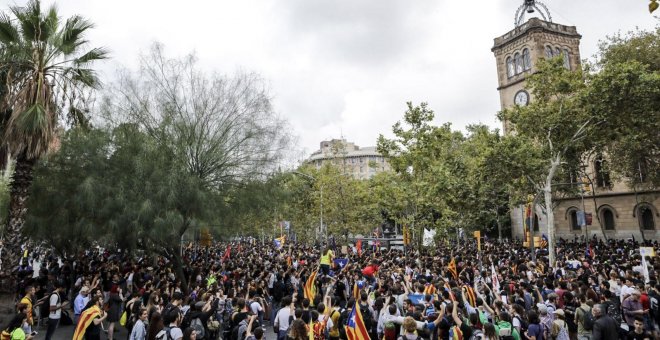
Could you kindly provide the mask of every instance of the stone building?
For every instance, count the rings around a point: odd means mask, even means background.
[[[583,235],[603,237],[603,233],[609,238],[641,238],[656,239],[660,236],[657,230],[659,223],[660,191],[632,188],[622,182],[612,182],[606,170],[606,157],[599,156],[584,160],[586,180],[580,180],[591,184],[586,187],[583,197],[556,197],[557,206],[553,210],[557,237],[572,238]],[[534,99],[526,88],[526,78],[535,72],[535,64],[539,59],[557,56],[563,56],[566,69],[577,70],[580,66],[580,54],[579,45],[581,37],[575,26],[566,26],[552,22],[551,14],[540,1],[526,0],[518,10],[515,17],[516,28],[495,39],[493,49],[496,61],[501,108],[505,109],[514,105],[527,105]],[[512,210],[512,227],[513,237],[523,237],[524,210],[521,206]],[[547,220],[539,207],[535,207],[533,216],[535,236],[541,236],[547,229]],[[585,228],[578,225],[578,212],[582,210],[592,214],[592,225]],[[536,13],[540,17],[533,17],[525,22],[525,13]],[[504,130],[505,134],[513,133],[505,121]],[[640,177],[643,181],[645,174],[640,170]]]
[[[327,141],[320,142],[320,149],[314,152],[306,162],[318,168],[327,163],[333,164],[352,176],[357,179],[368,179],[372,177],[377,173],[390,170],[389,165],[383,156],[377,152],[376,147],[359,147],[352,142],[348,142],[344,139],[334,139]]]

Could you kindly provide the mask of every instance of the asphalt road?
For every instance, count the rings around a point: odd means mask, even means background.
[[[54,336],[51,338],[54,340],[71,340],[74,332],[74,326],[61,326],[56,330]],[[123,326],[116,325],[114,340],[124,340],[128,338],[128,332]],[[271,325],[267,322],[265,336],[266,340],[276,340],[276,336]],[[43,328],[38,328],[36,329],[39,334],[36,336],[35,340],[41,340],[45,339],[45,335],[46,331],[45,327]],[[107,339],[107,335],[102,333],[101,339],[103,340]],[[119,328],[119,332],[117,334],[117,328]],[[107,330],[107,323],[105,327]]]

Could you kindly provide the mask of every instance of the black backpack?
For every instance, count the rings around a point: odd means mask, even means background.
[[[514,316],[514,319],[518,319],[521,325],[521,331],[520,333],[522,334],[528,330],[529,325],[527,321],[522,318],[518,316]]]
[[[595,321],[593,316],[591,312],[591,309],[587,310],[580,308],[580,309],[583,313],[582,321],[583,325],[583,328],[588,331],[594,330],[593,329],[593,328]]]
[[[340,315],[339,319],[338,320],[338,325],[340,337],[340,339],[345,340],[349,339],[348,338],[346,332],[345,326],[347,326],[349,321],[349,317],[351,312],[351,310],[344,310]]]
[[[368,305],[365,305],[359,304],[360,310],[367,332],[372,333],[373,329],[375,323],[373,317],[373,315],[370,310]]]

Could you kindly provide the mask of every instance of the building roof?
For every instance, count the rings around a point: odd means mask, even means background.
[[[367,157],[371,156],[382,157],[381,153],[378,153],[375,146],[371,147],[363,147],[356,150],[346,150],[346,152],[337,154],[329,153],[323,153],[320,149],[312,154],[309,159],[309,161],[330,159],[342,157],[344,158],[357,157]]]

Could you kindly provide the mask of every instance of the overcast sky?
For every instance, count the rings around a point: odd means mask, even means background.
[[[195,51],[204,67],[223,73],[232,73],[238,69],[258,72],[269,82],[276,112],[288,119],[295,135],[299,136],[298,147],[309,153],[317,149],[321,140],[343,136],[361,146],[374,146],[379,133],[391,135],[391,126],[402,117],[407,100],[416,103],[426,101],[435,112],[437,123],[452,122],[455,129],[463,129],[466,124],[481,122],[494,127],[501,127],[495,116],[499,108],[495,62],[491,49],[494,38],[514,28],[514,13],[523,0],[491,0],[485,1],[443,0],[169,0],[58,0],[61,16],[80,14],[97,24],[89,38],[95,46],[105,46],[112,51],[112,60],[101,66],[105,82],[110,82],[118,65],[135,67],[139,51],[146,51],[154,40],[163,43],[169,56],[181,56]],[[554,22],[576,26],[583,37],[581,45],[582,59],[595,54],[598,40],[617,31],[625,32],[635,28],[652,29],[658,21],[647,13],[648,0],[546,0]],[[0,0],[4,10],[8,4],[24,4],[24,0]]]

